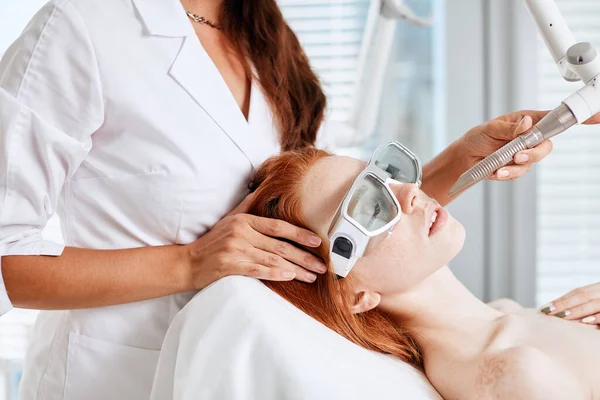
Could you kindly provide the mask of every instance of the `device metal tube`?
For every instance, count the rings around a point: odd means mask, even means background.
[[[536,124],[533,130],[537,129],[543,136],[543,140],[549,139],[563,132],[577,124],[577,120],[571,109],[565,104],[561,102],[561,105],[552,111]],[[537,142],[534,146],[538,144]]]

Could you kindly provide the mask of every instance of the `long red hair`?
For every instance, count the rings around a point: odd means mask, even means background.
[[[263,282],[270,288],[309,315],[352,342],[370,350],[393,355],[419,368],[423,369],[421,352],[411,334],[394,324],[386,314],[377,308],[361,314],[351,314],[353,275],[339,280],[330,265],[328,248],[325,243],[316,249],[302,248],[323,259],[329,267],[329,272],[318,276],[316,282],[309,284],[297,281],[283,282]],[[301,212],[300,195],[300,183],[310,166],[323,157],[331,156],[327,152],[313,148],[305,148],[297,150],[285,152],[266,161],[257,169],[254,180],[250,185],[250,190],[254,192],[254,197],[248,213],[259,216],[280,219],[300,227],[307,228]]]
[[[323,92],[318,78],[311,68],[309,61],[296,36],[285,21],[275,0],[225,0],[222,7],[221,20],[224,30],[230,41],[245,59],[252,62],[257,72],[259,83],[267,99],[280,132],[280,141],[282,150],[290,150],[313,145],[324,116],[326,105],[326,98]],[[249,71],[248,64],[245,69]]]

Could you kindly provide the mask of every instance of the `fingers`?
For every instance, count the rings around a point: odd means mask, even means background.
[[[300,228],[281,220],[272,219],[247,215],[249,225],[255,230],[265,235],[276,238],[287,239],[299,244],[310,247],[318,247],[321,243],[321,238],[308,230]]]
[[[308,246],[318,246],[321,242],[320,238],[307,230],[296,227],[283,221],[258,217],[242,213],[238,213],[222,219],[206,236],[210,235],[211,246],[201,245],[202,250],[193,250],[193,268],[205,271],[207,265],[214,270],[209,279],[199,273],[194,278],[194,287],[201,288],[217,279],[231,275],[242,275],[266,280],[281,281],[296,279],[306,282],[314,282],[318,276],[309,269],[326,272],[326,265],[316,257],[286,242],[268,236],[273,236],[295,241]],[[205,250],[208,246],[213,250]]]
[[[531,129],[533,125],[532,117],[526,115],[524,118],[514,121],[508,121],[501,119],[492,120],[484,124],[483,133],[495,141],[499,141],[499,145],[512,140]]]
[[[600,124],[600,113],[599,113],[597,114],[596,114],[586,121],[585,120],[584,124]]]
[[[549,140],[545,140],[533,149],[525,150],[515,154],[514,159],[513,158],[515,164],[504,167],[497,171],[491,178],[495,180],[514,180],[529,172],[535,163],[539,162],[549,155],[553,148],[552,142]]]
[[[531,117],[529,116],[524,116],[517,124],[514,128],[513,131],[513,138],[515,138],[520,135],[523,134],[529,130],[533,127],[533,122]]]
[[[521,120],[526,116],[528,116],[531,118],[534,125],[538,123],[543,117],[547,115],[550,111],[526,110],[523,110],[504,115],[497,119],[504,121],[512,123],[516,123]]]
[[[594,301],[587,302],[575,307],[573,307],[563,312],[559,315],[564,315],[564,319],[575,320],[580,320],[587,317],[600,313],[600,300],[592,300]],[[600,323],[600,321],[597,322]]]
[[[317,275],[298,266],[273,253],[254,248],[248,248],[246,254],[253,261],[252,266],[249,270],[248,266],[241,265],[241,274],[254,277],[259,279],[274,280],[288,280],[295,279],[309,283],[315,282]],[[265,268],[271,270],[266,272]],[[256,270],[253,269],[255,266]]]
[[[258,239],[255,247],[273,254],[277,255],[290,262],[311,271],[318,273],[323,273],[327,272],[327,266],[317,257],[307,252],[300,249],[292,244],[265,236]]]
[[[582,319],[581,322],[585,324],[591,325],[595,325],[599,327],[600,329],[600,313],[594,315],[590,315]]]
[[[533,149],[526,150],[516,153],[514,157],[514,162],[520,165],[527,164],[536,163],[542,160],[552,152],[553,146],[552,142],[549,140],[545,140]]]
[[[600,313],[600,283],[576,289],[559,298],[545,306],[540,310],[544,313],[568,319],[577,319]]]
[[[273,268],[268,268],[261,264],[251,263],[241,263],[239,266],[239,270],[236,274],[250,277],[262,280],[273,281],[292,281],[295,277],[295,273],[291,271],[281,270]]]
[[[507,181],[512,180],[510,181],[517,179],[525,174],[532,168],[532,164],[528,164],[524,165],[510,165],[502,168],[494,173],[489,179],[496,180]]]

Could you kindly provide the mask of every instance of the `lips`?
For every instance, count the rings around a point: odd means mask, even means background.
[[[430,222],[428,236],[430,237],[434,235],[441,230],[446,223],[448,218],[448,214],[446,210],[441,207],[436,207],[430,214],[429,220]]]
[[[435,222],[437,218],[438,214],[437,210],[434,210],[431,218],[431,222],[429,228],[431,231],[431,228]]]

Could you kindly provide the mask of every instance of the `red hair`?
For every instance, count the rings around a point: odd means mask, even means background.
[[[352,289],[354,282],[351,275],[343,279],[338,279],[331,267],[329,259],[329,250],[325,243],[316,249],[301,247],[325,261],[329,268],[328,272],[319,276],[315,282],[310,284],[297,281],[283,282],[263,282],[270,288],[309,315],[352,342],[367,349],[395,356],[419,368],[423,368],[421,352],[411,334],[397,326],[387,314],[377,308],[361,314],[354,314],[350,311],[354,298]],[[332,155],[324,151],[313,148],[305,148],[283,153],[268,160],[259,167],[249,188],[255,193],[249,213],[254,215],[282,220],[303,228],[308,228],[301,213],[300,192],[301,180],[313,164],[320,159]]]

